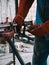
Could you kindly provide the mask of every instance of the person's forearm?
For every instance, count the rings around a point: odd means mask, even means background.
[[[33,35],[35,35],[35,36],[45,36],[46,34],[49,34],[49,20],[45,21],[45,23],[42,24],[39,24],[39,25],[35,24],[36,27],[34,27],[34,29],[33,29],[32,30],[30,29],[30,33],[32,33]],[[34,25],[32,27],[33,28]],[[37,26],[36,25],[37,25]]]
[[[25,17],[26,17],[29,10],[34,0],[20,0],[20,5],[19,3],[18,11],[13,21],[17,23],[18,28],[20,29],[24,21]]]
[[[34,1],[35,0],[20,0],[20,5],[19,3],[18,11],[17,15],[22,16],[22,18],[26,19],[25,18],[31,6]]]

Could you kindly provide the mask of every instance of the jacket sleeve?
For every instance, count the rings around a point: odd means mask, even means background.
[[[24,19],[25,18],[32,4],[34,0],[20,0],[20,5],[19,3],[18,11],[17,15],[21,15]]]
[[[24,21],[25,17],[26,17],[29,10],[34,0],[20,0],[20,5],[19,3],[18,11],[16,15],[13,20],[13,22],[17,23],[18,28],[20,29],[22,25],[22,24]]]

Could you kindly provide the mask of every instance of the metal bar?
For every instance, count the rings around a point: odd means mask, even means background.
[[[15,47],[13,43],[10,38],[8,40],[9,44],[11,47],[14,53],[21,64],[21,65],[25,65],[24,61],[23,60],[18,51]]]
[[[10,24],[0,24],[0,29],[3,28],[11,27],[10,26]],[[17,26],[17,24],[13,24],[13,26]]]
[[[15,65],[15,53],[13,51],[13,64]],[[14,43],[14,35],[13,37],[13,45]]]
[[[18,0],[15,0],[15,11],[17,15],[18,7]]]

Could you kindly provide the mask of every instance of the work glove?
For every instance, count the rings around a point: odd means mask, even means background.
[[[14,23],[17,23],[17,27],[15,28],[17,28],[17,32],[20,33],[20,30],[23,23],[23,19],[20,15],[16,15],[13,20]]]
[[[34,29],[40,26],[40,24],[33,24],[27,27],[29,29],[27,29],[29,32]]]
[[[9,38],[10,36],[10,38],[14,36],[14,32],[12,30],[11,32],[5,33],[1,36]]]
[[[10,38],[14,36],[14,31],[10,31],[12,32],[2,33],[1,32],[0,37],[3,37]]]
[[[36,36],[44,36],[48,33],[49,35],[49,20],[44,23],[39,25],[36,24],[34,28],[34,25],[30,26],[33,27],[31,29],[29,28],[30,31],[29,32]],[[35,29],[32,29],[33,28]]]

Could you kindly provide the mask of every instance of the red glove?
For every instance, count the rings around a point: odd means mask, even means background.
[[[17,28],[16,26],[17,33],[21,34],[20,33],[20,30],[23,23],[23,19],[24,20],[20,15],[16,15],[13,21],[15,23],[17,23]]]
[[[43,36],[47,34],[48,32],[49,34],[49,20],[39,26],[36,27],[29,32],[36,36]],[[33,25],[33,27],[34,27],[34,26]]]
[[[40,24],[32,24],[32,25],[28,27],[28,28],[29,33],[31,29],[32,30],[40,26]]]
[[[46,32],[43,28],[39,26],[39,27],[36,28],[32,30],[31,30],[30,34],[31,33],[36,36],[43,36],[47,33]]]
[[[16,15],[14,18],[13,22],[16,23],[17,23],[19,29],[20,28],[21,28],[23,21],[24,20],[23,17],[19,16],[21,15]]]
[[[9,38],[13,37],[14,33],[13,31],[9,32],[0,34],[0,37],[4,37],[8,38],[11,37]]]
[[[14,32],[12,30],[11,32],[5,33],[0,34],[0,37],[4,38],[3,43],[4,41],[5,45],[8,40],[10,38],[14,36]]]

